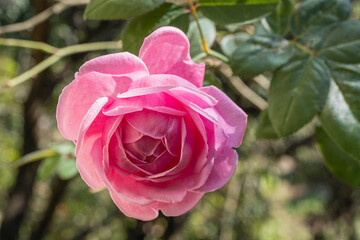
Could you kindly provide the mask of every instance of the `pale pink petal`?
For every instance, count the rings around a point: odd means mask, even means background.
[[[224,129],[226,133],[229,137],[229,143],[231,147],[238,147],[240,146],[245,133],[247,122],[247,116],[245,112],[241,109],[224,93],[215,87],[211,86],[207,87],[201,88],[202,91],[214,97],[218,102],[214,107],[218,114],[220,126]]]
[[[157,112],[163,113],[175,116],[186,116],[187,114],[186,112],[182,110],[178,110],[173,108],[162,106],[158,106],[160,107],[147,107],[147,109]]]
[[[236,152],[236,151],[231,148],[229,148],[224,150],[223,154],[222,154],[215,156],[214,163],[212,170],[207,180],[204,185],[197,189],[196,190],[196,191],[203,192],[207,192],[216,190],[224,186],[231,178],[235,172],[238,161],[238,156]]]
[[[64,88],[59,98],[56,115],[57,119],[58,127],[63,136],[68,139],[73,141],[77,139],[81,122],[91,105],[98,99],[102,97],[113,97],[113,95],[127,90],[132,80],[126,76],[118,77],[94,72],[90,72],[79,77]]]
[[[129,92],[136,91],[140,91],[140,89],[144,89],[150,93],[160,92],[169,89],[177,87],[181,87],[180,86],[185,88],[197,90],[200,94],[207,95],[199,91],[197,86],[183,78],[180,77],[176,75],[168,74],[152,74],[154,75],[146,76],[138,80],[133,82],[129,88]],[[146,94],[145,92],[141,94]],[[140,94],[135,94],[138,95]]]
[[[185,213],[194,207],[202,197],[205,193],[189,192],[188,192],[183,200],[179,202],[171,203],[158,203],[157,206],[163,213],[166,216],[178,216]]]
[[[155,108],[154,110],[157,112],[162,112],[166,113],[172,111],[174,108],[174,115],[182,115],[182,113],[176,111],[184,111],[183,105],[178,101],[172,97],[163,92],[159,92],[155,94],[150,94],[130,97],[126,98],[116,98],[112,103],[107,105],[104,109],[103,113],[106,115],[117,115],[115,113],[124,114],[126,109],[127,113],[131,111],[127,111],[132,108],[140,110],[144,108],[150,109]],[[164,109],[164,111],[161,111],[161,108],[171,108],[169,109]],[[156,110],[157,107],[160,110]]]
[[[96,141],[100,141],[102,134],[102,129],[99,125],[104,120],[101,115],[102,106],[106,104],[108,98],[101,98],[92,105],[85,118],[82,125],[83,127],[82,133],[77,144],[76,153],[77,160],[76,161],[77,167],[81,176],[86,183],[91,187],[95,189],[103,188],[105,186],[104,184],[98,175],[91,157],[91,150]],[[95,125],[91,128],[90,126],[91,124]],[[83,136],[86,134],[86,137]],[[95,120],[97,117],[97,121]]]
[[[119,53],[110,54],[98,57],[88,61],[83,65],[81,66],[79,71],[76,76],[80,76],[87,73],[91,72],[95,72],[112,75],[125,75],[129,77],[134,80],[141,78],[141,77],[149,75],[149,73],[143,61],[136,56],[132,54],[127,52]]]
[[[150,74],[171,74],[179,76],[191,82],[198,87],[202,87],[205,69],[205,65],[203,63],[199,64],[194,63],[191,59],[189,51],[189,41],[184,33],[179,29],[172,27],[162,27],[155,31],[145,39],[143,45],[140,50],[139,56],[145,63],[149,70]]]
[[[141,206],[129,203],[123,199],[119,195],[115,193],[110,191],[111,198],[112,198],[115,203],[118,207],[126,216],[131,217],[145,221],[149,221],[154,219],[157,218],[158,214],[158,210],[150,206]]]

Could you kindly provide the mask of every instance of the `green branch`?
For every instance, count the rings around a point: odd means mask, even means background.
[[[59,49],[48,44],[41,42],[32,41],[26,40],[14,39],[4,38],[0,38],[0,46],[18,47],[34,49],[43,51],[47,53],[53,54],[57,52]]]
[[[44,149],[46,150],[41,150],[30,153],[23,156],[15,161],[13,166],[18,168],[22,166],[36,161],[41,160],[45,158],[56,156],[58,154],[55,150],[51,149]]]
[[[30,79],[43,71],[57,62],[61,59],[67,56],[78,53],[92,51],[112,49],[122,49],[122,41],[120,40],[118,41],[99,42],[91,43],[79,44],[58,49],[44,43],[40,43],[28,41],[25,41],[26,43],[31,44],[33,49],[37,49],[45,51],[42,47],[46,46],[46,52],[54,51],[52,55],[35,66],[27,71],[3,84],[3,87],[13,87],[26,81]],[[25,47],[22,45],[16,45],[19,47]],[[19,40],[23,45],[23,40]],[[14,42],[13,46],[16,44]]]

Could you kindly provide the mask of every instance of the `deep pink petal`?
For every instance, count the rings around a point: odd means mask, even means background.
[[[95,72],[112,75],[125,75],[129,77],[134,80],[141,78],[141,77],[149,75],[147,68],[142,60],[136,56],[132,54],[127,52],[119,53],[110,54],[98,57],[88,61],[82,66],[76,76],[80,76],[90,72]]]
[[[133,127],[125,120],[123,121],[122,130],[123,128],[122,135],[122,142],[125,143],[131,143],[135,142],[140,139],[143,135],[144,134],[140,132]]]
[[[218,114],[220,126],[224,129],[226,133],[229,137],[229,143],[231,147],[239,147],[241,143],[245,133],[247,122],[247,116],[245,112],[241,109],[224,93],[215,87],[211,86],[207,87],[201,88],[202,91],[214,97],[218,102],[214,107]]]
[[[57,116],[58,127],[63,136],[68,139],[74,141],[78,136],[80,124],[85,115],[93,103],[98,99],[104,97],[113,97],[119,93],[127,90],[132,80],[129,77],[121,76],[123,77],[106,75],[95,72],[90,72],[79,77],[64,88],[59,98],[57,109]]]
[[[182,136],[185,136],[185,127],[182,127],[183,121],[180,120],[182,119],[173,118],[173,119],[170,123],[168,128],[164,139],[163,140],[165,145],[169,152],[175,156],[179,156],[181,152],[181,149],[183,144],[183,140]]]
[[[171,203],[158,203],[157,206],[163,213],[164,215],[169,216],[178,216],[185,213],[194,207],[202,197],[205,193],[189,192],[188,192],[183,200],[179,202]]]
[[[115,193],[110,191],[111,198],[112,198],[115,203],[118,207],[126,216],[131,217],[145,221],[149,221],[154,219],[157,218],[158,214],[158,210],[150,206],[143,206],[132,204],[128,202],[123,199],[119,195]]]
[[[161,142],[161,140],[152,138],[148,136],[143,136],[142,138],[137,141],[132,143],[124,144],[124,147],[132,152],[141,153],[142,155],[149,156],[153,155],[154,152],[158,146]]]
[[[172,182],[162,182],[158,183],[150,182],[145,182],[137,180],[130,176],[123,176],[119,174],[115,171],[110,169],[110,171],[107,175],[107,178],[111,185],[114,190],[124,198],[131,203],[143,205],[150,204],[145,201],[151,202],[156,201],[171,202],[180,201],[184,198],[186,194],[186,190],[187,182],[182,179],[182,181]]]
[[[203,63],[199,64],[194,63],[191,59],[189,51],[189,42],[185,34],[179,29],[172,27],[162,27],[155,31],[145,39],[142,47],[140,50],[139,56],[145,63],[149,70],[150,74],[171,74],[179,76],[191,82],[198,87],[202,87],[205,69],[205,65]]]
[[[153,138],[160,139],[165,136],[165,134],[168,128],[169,122],[169,117],[168,115],[157,112],[155,112],[144,109],[143,111],[134,113],[127,114],[125,117],[129,124],[142,133]]]
[[[212,170],[207,180],[204,185],[197,189],[196,190],[200,192],[207,192],[216,190],[224,186],[231,178],[235,172],[238,161],[238,156],[236,152],[236,151],[231,148],[227,148],[223,153],[216,156],[215,155],[214,164]]]

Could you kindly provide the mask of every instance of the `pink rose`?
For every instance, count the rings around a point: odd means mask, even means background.
[[[76,144],[77,167],[84,181],[93,189],[108,188],[112,198],[122,212],[128,216],[143,220],[151,220],[157,217],[160,209],[166,216],[176,216],[187,212],[198,202],[205,192],[214,191],[227,183],[236,169],[238,158],[235,148],[240,146],[246,127],[247,115],[222,92],[213,86],[202,87],[205,68],[204,64],[196,64],[190,59],[188,39],[182,31],[172,27],[164,27],[157,30],[145,39],[138,58],[127,52],[106,55],[86,62],[75,76],[75,80],[65,87],[59,99],[57,110],[58,127],[63,136]]]

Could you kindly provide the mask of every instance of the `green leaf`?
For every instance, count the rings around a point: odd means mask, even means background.
[[[281,0],[278,5],[276,11],[277,32],[277,34],[282,36],[288,33],[288,32],[290,28],[291,17],[294,9],[294,7],[291,1],[289,0]]]
[[[68,141],[58,144],[55,145],[51,147],[54,150],[60,155],[74,155],[75,151],[75,146],[72,142]]]
[[[166,0],[130,0],[132,1],[126,0],[91,0],[87,6],[85,10],[84,19],[110,20],[121,19],[125,19],[141,15],[154,9],[162,4]]]
[[[160,27],[168,25],[175,26],[181,29],[186,32],[189,25],[189,19],[187,14],[184,14],[186,10],[182,7],[175,4],[169,3],[165,3],[158,8],[146,14],[133,19],[127,26],[124,33],[123,38],[123,49],[132,53],[137,54],[143,42],[145,37],[146,37],[155,30]]]
[[[354,116],[345,100],[343,95],[336,83],[332,80],[328,98],[326,103],[319,117],[323,128],[328,136],[344,151],[350,155],[354,158],[360,161],[360,123]]]
[[[360,63],[360,21],[348,21],[339,24],[331,30],[331,32],[326,36],[325,41],[321,49],[318,54],[334,61],[346,63]]]
[[[279,138],[279,137],[274,128],[273,125],[270,120],[267,109],[266,111],[265,109],[261,114],[256,132],[256,135],[257,139],[275,139]]]
[[[354,158],[342,150],[326,133],[321,127],[317,127],[316,134],[318,143],[318,147],[319,147],[325,159],[325,162],[330,171],[341,180],[347,183],[352,186],[359,188],[360,186],[360,174],[359,176],[360,168],[360,161]]]
[[[246,78],[253,77],[266,71],[271,71],[279,67],[289,61],[289,60],[293,55],[293,46],[286,40],[276,35],[265,35],[259,36],[255,35],[239,46],[235,51],[232,56],[231,60],[231,64],[234,74]]]
[[[200,0],[199,3],[203,6],[209,6],[234,5],[248,5],[265,4],[271,4],[271,3],[275,4],[279,1],[275,0]]]
[[[64,180],[70,179],[78,174],[78,169],[77,171],[76,163],[75,159],[70,159],[65,157],[61,157],[60,160],[57,170],[57,172],[60,178]]]
[[[360,121],[360,64],[352,65],[346,64],[342,64],[331,62],[330,67],[332,76],[338,86],[344,97],[344,98],[348,105],[352,113],[357,120]]]
[[[223,88],[219,80],[217,79],[216,78],[213,73],[209,72],[206,71],[204,77],[204,81],[203,86],[208,86],[212,85],[215,86],[220,89],[223,90]]]
[[[268,110],[270,119],[275,129],[279,136],[286,136],[298,130],[311,120],[322,108],[325,103],[329,89],[330,83],[330,75],[327,67],[322,59],[307,54],[303,54],[291,60],[291,62],[284,66],[274,73],[274,74],[269,91],[269,106]]]
[[[292,18],[291,25],[292,32],[297,36],[301,34],[301,35],[305,35],[317,32],[325,27],[334,23],[348,19],[350,15],[351,11],[351,5],[350,0],[307,0],[300,3],[298,8],[295,11]]]
[[[237,47],[250,38],[250,35],[246,33],[238,33],[234,34],[226,35],[222,40],[220,46],[224,54],[230,57],[236,49]]]
[[[199,3],[200,5],[199,10],[207,17],[217,23],[222,24],[227,24],[240,22],[244,22],[270,13],[275,7],[278,1],[276,0],[216,0],[212,1],[208,0],[200,0]]]
[[[202,46],[200,34],[197,25],[195,21],[191,21],[187,35],[189,39],[190,43],[190,54],[193,58],[199,54],[203,51]],[[215,40],[216,34],[216,28],[213,22],[208,19],[204,18],[200,18],[199,20],[200,26],[204,35],[204,37],[209,47],[211,47],[213,44]]]
[[[54,175],[58,167],[60,159],[58,155],[57,155],[43,160],[40,165],[37,173],[40,180],[45,180]]]

